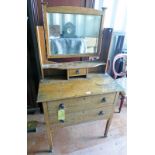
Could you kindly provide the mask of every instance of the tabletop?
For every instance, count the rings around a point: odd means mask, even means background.
[[[105,65],[107,63],[99,62],[89,62],[83,61],[85,62],[79,61],[81,62],[76,61],[78,62],[69,62],[59,63],[47,64],[43,64],[42,66],[45,70],[47,68],[60,69],[64,69],[62,70],[66,69],[70,69],[83,68],[91,68],[96,67],[101,65]]]
[[[119,92],[123,91],[122,87],[113,79],[108,75],[102,74],[88,74],[88,78],[82,78],[67,80],[47,80],[45,79],[40,81],[38,95],[37,102],[43,102],[57,100],[65,99],[70,98],[80,97],[85,96],[102,94],[115,92]]]

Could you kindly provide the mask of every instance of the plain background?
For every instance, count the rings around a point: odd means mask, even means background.
[[[155,94],[155,48],[155,17],[154,1],[152,0],[143,1],[139,0],[128,0],[127,32],[128,64],[128,115],[128,125],[127,129],[128,133],[128,154],[131,155],[136,154],[147,155],[151,155],[155,154],[154,144],[155,136],[155,100],[154,102]],[[0,104],[0,121],[1,125],[0,132],[0,140],[1,144],[0,151],[1,155],[27,155],[27,0],[14,0],[12,1],[1,1],[0,6],[0,17],[1,21],[0,26]]]

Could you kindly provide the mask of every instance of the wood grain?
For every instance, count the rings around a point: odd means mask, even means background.
[[[121,112],[122,113],[118,114],[115,113],[108,133],[108,138],[102,138],[106,121],[106,120],[95,121],[91,122],[84,123],[73,126],[70,126],[63,128],[54,130],[53,143],[54,141],[54,154],[59,155],[69,154],[76,155],[127,155],[126,151],[127,143],[127,111],[126,113],[127,108],[123,107]],[[28,155],[37,154],[44,154],[44,152],[42,152],[47,150],[47,144],[48,146],[45,130],[44,132],[45,125],[46,124],[42,123],[43,118],[43,115],[39,114],[36,114],[32,115],[28,115],[28,121],[31,120],[36,120],[39,122],[41,122],[39,127],[36,133],[29,133],[27,134],[28,138],[27,137],[28,144],[27,149]],[[49,154],[47,153],[45,152],[45,154]]]
[[[50,58],[66,58],[73,57],[71,58],[76,57],[97,57],[99,53],[98,52],[96,53],[90,54],[92,53],[87,54],[83,54],[73,55],[75,54],[69,55],[53,55],[50,53],[50,49],[52,49],[51,46],[52,46],[49,42],[49,34],[47,22],[47,13],[63,13],[78,14],[93,15],[100,16],[102,17],[101,24],[100,23],[101,29],[103,25],[103,18],[104,12],[106,8],[102,8],[104,9],[101,11],[90,8],[79,7],[67,6],[50,7],[47,7],[45,2],[43,5],[43,12],[44,26],[46,42],[47,50],[47,57]],[[101,40],[102,39],[101,35],[102,33],[102,29],[100,31],[99,40]],[[99,45],[98,46],[100,49],[101,44]],[[100,51],[100,50],[101,49],[97,50]],[[101,41],[99,42],[101,43]]]
[[[86,75],[87,73],[87,69],[85,68],[79,68],[75,69],[69,69],[69,77],[75,76]]]
[[[51,121],[53,128],[54,126],[63,127],[75,124],[82,123],[88,121],[92,121],[104,119],[108,119],[111,113],[113,108],[112,107],[114,106],[110,106],[110,107],[94,109],[90,110],[85,110],[78,112],[70,113],[66,113],[65,116],[65,122],[63,123],[59,122],[57,116],[57,115],[50,116],[50,123]],[[104,115],[99,115],[99,114],[102,110],[103,114]]]
[[[45,53],[45,48],[44,44],[45,46],[44,39],[44,38],[40,36],[42,35],[43,37],[43,33],[42,28],[44,27],[37,26],[36,29],[37,39],[39,51],[39,57],[41,68],[41,75],[43,79],[44,77],[44,72],[42,66],[45,62],[46,58],[45,60],[45,55],[42,53]]]
[[[64,13],[79,14],[87,14],[94,15],[98,15],[98,16],[103,14],[103,12],[101,11],[90,8],[81,7],[77,7],[73,6],[75,7],[71,6],[59,6],[57,7],[47,7],[47,12],[52,13]]]
[[[52,64],[56,62],[48,61],[47,56],[45,44],[44,30],[43,26],[36,26],[36,32],[38,44],[39,50],[40,63],[42,68],[45,69],[44,66],[44,64]]]
[[[116,81],[112,79],[109,75],[101,74],[90,74],[87,79],[83,79],[63,80],[41,80],[39,87],[38,101],[44,101],[43,105],[46,124],[47,128],[48,138],[50,149],[52,149],[52,132],[54,128],[58,128],[86,122],[105,119],[107,120],[104,136],[106,137],[108,133],[112,121],[114,110],[114,108],[118,98],[119,92],[123,90],[121,86],[120,88]],[[65,116],[65,120],[63,123],[58,120],[58,113],[59,105],[63,103],[64,104]]]
[[[81,79],[63,80],[41,80],[39,87],[37,102],[51,101],[64,99],[81,97],[86,96],[103,94],[110,93],[118,91],[123,91],[122,89],[110,76],[102,74],[88,74],[88,78],[86,79]]]
[[[103,15],[102,13],[100,27],[99,34],[98,47],[98,51],[97,52],[100,57],[101,52],[102,40],[103,33],[102,35],[104,27],[104,22],[105,10],[104,12],[105,8],[104,7],[103,11]]]
[[[46,48],[47,54],[47,58],[50,54],[50,48],[49,39],[49,35],[47,23],[47,7],[45,2],[43,5],[43,16],[44,26],[45,36],[46,46],[47,50]]]
[[[71,69],[86,68],[91,68],[96,67],[102,65],[106,65],[106,63],[102,62],[96,62],[82,61],[84,62],[80,61],[75,61],[77,62],[68,62],[60,63],[46,64],[45,64],[41,66],[45,69],[51,68],[49,69],[63,69],[61,70],[67,69]]]
[[[43,103],[44,115],[44,120],[45,118],[47,132],[48,142],[50,149],[51,151],[53,147],[52,136],[50,125],[49,121],[48,112],[47,103],[45,102]]]
[[[115,93],[110,93],[112,94],[107,94],[99,95],[84,97],[73,98],[64,100],[60,100],[48,102],[48,108],[49,114],[57,113],[58,109],[60,104],[62,103],[64,104],[65,112],[68,113],[72,112],[76,112],[87,109],[93,109],[106,106],[113,105],[114,100],[115,96]]]
[[[107,137],[108,132],[112,121],[114,110],[115,106],[114,107],[113,105],[113,108],[109,118],[107,121],[105,130],[104,135],[104,137]],[[115,96],[114,105],[115,105],[118,99],[119,93],[120,92],[116,92]]]
[[[42,80],[45,76],[44,73],[44,65],[47,64],[52,64],[55,62],[49,61],[48,62],[47,55],[45,46],[45,42],[44,31],[43,26],[36,26],[36,33],[38,45],[39,51],[39,57],[41,69]]]
[[[53,59],[58,58],[73,58],[86,57],[96,57],[94,58],[98,57],[98,53],[95,53],[91,54],[93,53],[90,53],[86,54],[74,54],[60,55],[53,55],[49,54],[51,55],[48,54],[48,58],[55,58]],[[49,53],[49,52],[48,51],[48,53]]]

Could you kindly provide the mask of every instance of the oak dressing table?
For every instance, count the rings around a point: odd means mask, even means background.
[[[48,140],[50,151],[53,151],[52,130],[54,128],[59,128],[77,124],[92,121],[106,119],[107,123],[105,128],[104,137],[106,137],[112,120],[115,104],[117,100],[119,92],[123,90],[119,86],[109,75],[103,74],[95,74],[89,73],[89,68],[93,68],[106,65],[106,62],[101,62],[97,61],[93,62],[88,61],[70,62],[63,62],[59,63],[50,60],[62,58],[85,57],[98,57],[101,51],[101,38],[103,27],[104,11],[99,11],[89,8],[71,7],[67,6],[57,7],[48,7],[43,3],[44,15],[44,27],[38,26],[36,30],[37,34],[38,44],[42,77],[39,86],[37,102],[42,102],[44,111],[44,116],[46,124]],[[46,78],[45,74],[46,70],[56,70],[62,73],[64,78],[56,79],[54,73],[50,78]],[[62,108],[63,116],[61,116],[63,120],[59,119],[60,108]],[[96,30],[93,29],[95,25]],[[83,29],[80,28],[84,25]],[[87,25],[85,29],[85,24]]]

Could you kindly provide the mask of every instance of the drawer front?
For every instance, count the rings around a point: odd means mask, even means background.
[[[69,113],[80,112],[81,110],[101,108],[102,107],[113,105],[115,96],[115,93],[111,93],[109,94],[98,95],[88,96],[84,97],[76,98],[69,99],[56,101],[50,102],[48,102],[48,110],[50,115],[55,114],[57,114],[58,109],[60,104],[64,103],[65,113]]]
[[[69,76],[75,76],[82,75],[86,75],[87,73],[87,69],[85,68],[81,68],[83,69],[69,69],[68,73],[69,71]]]
[[[84,110],[79,112],[71,113],[66,113],[65,115],[65,119],[64,123],[58,121],[57,114],[53,115],[49,117],[51,125],[53,126],[51,127],[62,127],[76,124],[84,122],[99,120],[104,119],[108,119],[113,112],[113,106],[109,106],[107,107],[101,108],[89,110]]]

